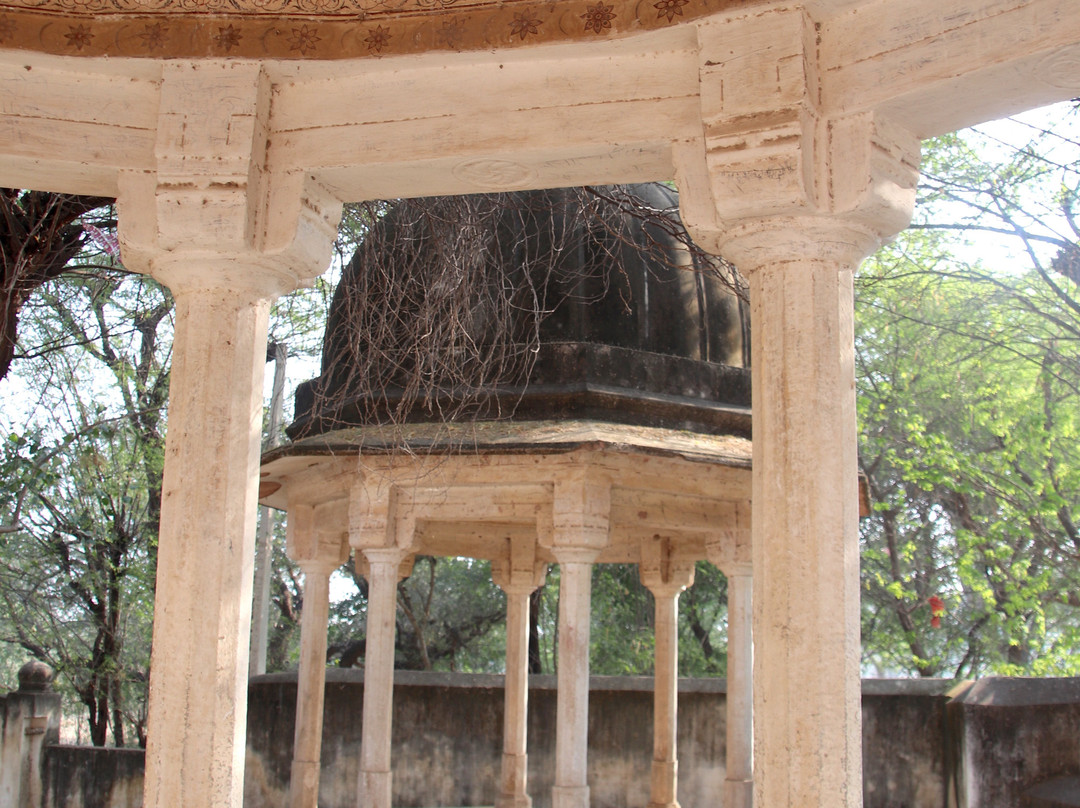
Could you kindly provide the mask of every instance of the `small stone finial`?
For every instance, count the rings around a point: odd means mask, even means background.
[[[20,668],[18,674],[19,692],[46,692],[50,690],[55,674],[54,670],[46,664],[38,660],[31,660]]]

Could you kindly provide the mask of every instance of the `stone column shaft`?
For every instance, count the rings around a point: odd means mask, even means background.
[[[363,553],[368,563],[368,597],[360,776],[358,808],[391,808],[391,791],[392,787],[391,756],[396,592],[403,553],[396,549],[365,549]]]
[[[590,612],[592,561],[597,553],[591,551],[574,552],[556,549],[555,554],[560,566],[556,749],[555,782],[552,794],[552,808],[589,808],[589,788],[587,782]]]
[[[294,749],[290,785],[290,808],[317,808],[320,777],[321,747],[324,705],[328,615],[329,609],[329,578],[338,565],[335,561],[309,561],[299,563],[304,575],[304,600],[303,604]]]
[[[528,668],[528,656],[530,597],[536,586],[517,586],[503,585],[507,598],[505,696],[503,746],[500,793],[495,802],[496,808],[528,808],[532,802],[527,792]]]
[[[677,716],[678,700],[678,597],[694,580],[694,562],[674,558],[672,542],[666,538],[656,536],[641,545],[640,579],[653,595],[655,607],[654,714],[653,723],[653,759],[651,767],[650,808],[678,808]]]
[[[145,804],[148,808],[241,806],[242,801],[247,680],[258,454],[262,417],[262,379],[270,295],[242,287],[211,290],[173,286],[176,309],[161,514],[146,757]]]
[[[764,266],[750,273],[753,338],[753,588],[755,771],[787,773],[784,777],[757,778],[756,802],[771,806],[856,806],[861,804],[861,746],[857,478],[852,279],[855,261],[791,257],[781,264]]]
[[[751,623],[752,617],[752,577],[749,569],[728,575],[728,635],[726,717],[726,774],[724,792],[724,808],[753,808],[753,647]]]
[[[677,753],[678,641],[678,614],[677,603],[679,591],[671,592],[664,591],[655,595],[655,645],[653,759],[651,773],[651,790],[650,807],[657,808],[664,806],[677,806]]]

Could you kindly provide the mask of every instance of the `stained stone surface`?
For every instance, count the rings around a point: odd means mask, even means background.
[[[228,57],[325,60],[435,51],[460,51],[522,47],[537,43],[606,38],[675,25],[721,10],[748,4],[747,0],[562,0],[555,2],[505,2],[487,0],[5,0],[0,3],[0,45],[63,55],[168,58]]]

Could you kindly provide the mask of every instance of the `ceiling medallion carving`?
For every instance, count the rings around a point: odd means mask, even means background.
[[[1067,48],[1053,52],[1043,59],[1036,68],[1036,75],[1051,86],[1072,91],[1080,88],[1080,48]]]
[[[529,0],[521,3],[502,0],[0,0],[0,46],[66,55],[177,58],[221,57],[323,60],[382,56],[444,50],[487,50],[569,40],[603,38],[676,25],[750,0]]]
[[[527,187],[534,178],[534,171],[525,165],[511,161],[485,158],[466,161],[456,166],[452,171],[455,176],[481,189],[515,190]]]

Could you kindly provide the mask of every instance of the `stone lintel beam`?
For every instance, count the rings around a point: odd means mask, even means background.
[[[1073,0],[1007,0],[990,4],[982,0],[907,0],[902,4],[877,0],[823,14],[819,28],[820,50],[821,102],[832,109],[854,111],[878,108],[906,125],[922,139],[1080,95],[1080,19]]]

